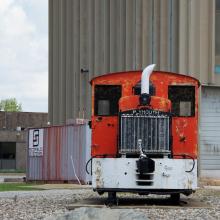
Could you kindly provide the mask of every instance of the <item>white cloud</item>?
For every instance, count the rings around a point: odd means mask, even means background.
[[[48,67],[48,55],[47,16],[47,1],[43,0],[0,0],[0,99],[15,97],[22,103],[23,109],[25,111],[47,111],[47,107]],[[35,12],[45,8],[44,13],[37,13]],[[44,19],[44,24],[42,21],[42,16]]]
[[[19,37],[24,35],[25,34],[32,34],[35,30],[34,26],[30,23],[29,22],[27,17],[22,7],[18,5],[13,4],[11,0],[9,4],[3,5],[4,8],[1,14],[2,16],[2,18],[0,22],[1,26],[1,32],[4,36],[15,37]],[[10,1],[8,0],[2,0],[5,1]],[[1,4],[0,6],[1,8]]]

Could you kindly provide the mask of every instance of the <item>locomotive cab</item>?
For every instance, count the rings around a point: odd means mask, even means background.
[[[92,118],[91,122],[92,134],[92,144],[91,148],[92,164],[92,185],[94,190],[101,194],[105,192],[109,192],[109,197],[115,198],[117,192],[133,192],[141,194],[170,194],[174,199],[179,199],[180,192],[188,196],[197,189],[197,152],[198,142],[197,138],[198,126],[198,95],[199,81],[189,76],[166,72],[157,71],[153,71],[155,65],[149,65],[143,72],[139,71],[122,72],[103,75],[95,78],[91,81],[92,89]]]

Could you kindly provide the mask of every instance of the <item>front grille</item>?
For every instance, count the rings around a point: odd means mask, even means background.
[[[158,154],[169,154],[171,150],[170,149],[170,117],[168,113],[146,109],[144,110],[133,110],[120,113],[120,134],[119,153],[140,153],[139,147],[140,141],[142,149],[145,153]]]

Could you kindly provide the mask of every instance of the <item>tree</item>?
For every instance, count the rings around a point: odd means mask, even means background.
[[[1,100],[0,103],[0,109],[1,111],[14,112],[18,112],[22,111],[22,106],[20,102],[19,104],[15,98],[11,98],[9,99]]]

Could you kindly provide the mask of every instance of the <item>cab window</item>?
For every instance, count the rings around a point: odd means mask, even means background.
[[[169,86],[168,89],[168,97],[171,101],[172,105],[172,112],[174,116],[179,117],[190,117],[195,116],[195,87],[193,86]]]
[[[118,103],[121,96],[121,86],[119,85],[96,85],[95,88],[95,115],[98,116],[113,116],[118,115],[119,107]]]

